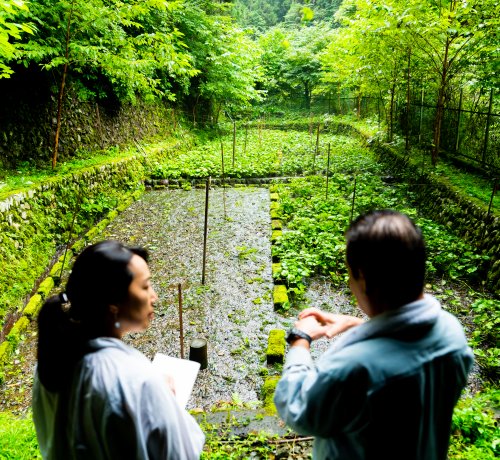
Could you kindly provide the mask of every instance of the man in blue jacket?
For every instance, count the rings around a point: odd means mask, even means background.
[[[349,316],[331,314],[312,307],[302,311],[287,339],[290,345],[282,377],[276,389],[275,404],[283,420],[297,432],[315,436],[313,457],[318,459],[367,460],[446,460],[453,409],[467,381],[467,376],[473,363],[473,354],[467,344],[462,327],[454,316],[441,309],[439,302],[431,296],[423,293],[425,266],[425,248],[421,232],[407,216],[391,211],[376,211],[360,217],[351,226],[347,233],[347,260],[350,287],[360,309],[369,317],[368,321]],[[324,337],[333,337],[346,331],[314,365],[310,355],[311,341]]]

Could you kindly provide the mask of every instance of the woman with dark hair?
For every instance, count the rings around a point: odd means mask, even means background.
[[[146,330],[154,315],[153,305],[157,296],[151,285],[146,251],[138,248],[129,248],[115,241],[105,241],[86,248],[75,262],[64,293],[48,299],[41,309],[38,320],[38,362],[33,391],[33,416],[41,452],[44,459],[198,459],[203,448],[204,436],[196,422],[176,401],[163,376],[157,372],[147,358],[120,340],[126,333]]]

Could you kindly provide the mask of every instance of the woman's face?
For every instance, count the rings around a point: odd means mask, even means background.
[[[150,279],[151,275],[146,261],[139,256],[134,254],[129,262],[128,266],[133,275],[133,279],[129,287],[129,293],[128,297],[124,303],[119,305],[118,320],[121,326],[120,328],[122,333],[131,332],[137,332],[145,330],[149,325],[154,316],[154,303],[158,298],[151,284]]]

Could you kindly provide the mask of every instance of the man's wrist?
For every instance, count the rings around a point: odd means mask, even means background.
[[[291,345],[300,340],[308,343],[308,345],[311,345],[312,341],[312,337],[308,334],[301,330],[296,328],[292,328],[289,332],[286,338],[287,343]]]

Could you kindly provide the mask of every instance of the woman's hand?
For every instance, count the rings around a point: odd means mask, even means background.
[[[171,375],[167,374],[164,375],[166,384],[170,391],[175,395],[176,393],[175,387],[175,383],[174,379]]]
[[[299,315],[299,320],[294,326],[309,334],[314,340],[321,337],[331,338],[343,332],[364,322],[363,319],[347,315],[333,314],[334,313],[325,312],[314,307],[303,310]],[[308,325],[312,325],[311,318],[315,318],[315,323],[317,323],[317,327],[311,330],[317,337],[310,334],[304,327],[311,327]]]

